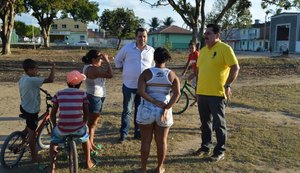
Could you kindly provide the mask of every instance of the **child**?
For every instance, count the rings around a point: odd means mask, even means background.
[[[195,87],[196,85],[196,69],[197,71],[196,62],[199,55],[199,53],[196,49],[196,44],[192,42],[190,43],[189,44],[189,55],[186,63],[184,67],[184,71],[182,72],[182,76],[184,76],[188,69],[191,64],[191,66],[193,71],[194,72],[190,74],[187,78],[188,81],[191,81],[192,86]]]
[[[67,135],[74,134],[81,136],[80,140],[85,154],[86,162],[86,168],[89,169],[95,167],[95,163],[92,162],[90,156],[90,146],[88,130],[86,123],[83,119],[87,119],[88,115],[88,103],[87,96],[85,92],[79,89],[82,81],[86,79],[86,76],[78,71],[74,70],[67,74],[67,82],[68,88],[58,91],[52,100],[53,106],[51,113],[51,120],[53,124],[54,128],[52,133],[50,149],[51,166],[51,171],[55,173],[55,164],[57,153],[58,153],[57,148],[58,143],[63,143]],[[59,112],[58,122],[56,122],[56,115],[59,108]]]
[[[36,133],[35,131],[37,127],[38,123],[38,114],[40,110],[41,99],[40,98],[40,92],[39,88],[45,83],[52,83],[54,80],[55,64],[53,64],[48,78],[38,77],[38,67],[36,61],[29,59],[25,59],[22,64],[25,73],[19,81],[19,90],[21,101],[20,110],[26,120],[26,127],[23,132],[29,134],[29,147],[31,152],[32,162],[38,162],[39,160],[37,155],[36,146]]]
[[[90,115],[88,121],[88,125],[90,134],[91,154],[96,157],[98,154],[97,150],[101,149],[101,144],[96,145],[94,142],[94,138],[97,125],[100,120],[100,114],[102,111],[106,95],[106,88],[105,84],[106,78],[112,78],[113,76],[112,68],[107,54],[101,54],[98,50],[92,49],[81,59],[84,63],[83,72],[87,78],[85,81],[86,91],[89,102],[89,111]],[[103,70],[103,65],[106,65],[106,70]]]

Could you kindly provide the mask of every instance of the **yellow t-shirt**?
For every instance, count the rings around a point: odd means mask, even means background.
[[[220,41],[219,41],[209,50],[207,46],[203,47],[200,51],[201,52],[197,61],[198,74],[197,89],[196,93],[199,95],[214,96],[218,96],[225,97],[225,90],[224,86],[229,74],[230,66],[234,65],[238,63],[237,59],[231,47],[228,45]]]

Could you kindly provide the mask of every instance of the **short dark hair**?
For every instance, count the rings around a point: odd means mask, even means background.
[[[159,47],[155,49],[154,54],[154,59],[156,63],[163,63],[167,61],[171,60],[171,56],[169,52],[166,48],[160,47]]]
[[[136,28],[135,35],[136,37],[138,34],[138,32],[146,32],[148,31],[144,28],[138,28],[137,30]]]
[[[92,63],[92,59],[94,59],[98,57],[99,55],[99,51],[94,49],[90,50],[90,51],[86,53],[86,55],[82,57],[82,62],[86,63],[84,64],[88,64]]]
[[[212,28],[212,30],[214,33],[215,34],[221,33],[220,32],[220,26],[216,24],[209,24],[205,27],[210,28]]]
[[[36,68],[37,66],[37,62],[29,58],[27,59],[25,59],[22,64],[24,71],[26,72],[30,69]]]
[[[191,46],[196,46],[196,43],[191,41],[188,46],[190,47]]]

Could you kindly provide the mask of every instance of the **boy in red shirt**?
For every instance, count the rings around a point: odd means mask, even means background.
[[[189,55],[186,63],[184,67],[184,71],[182,72],[182,76],[184,76],[191,65],[193,72],[194,73],[192,73],[187,77],[187,81],[191,82],[192,86],[195,87],[196,85],[196,69],[197,71],[196,63],[198,56],[199,58],[199,53],[196,49],[196,44],[192,42],[190,43],[189,44]]]

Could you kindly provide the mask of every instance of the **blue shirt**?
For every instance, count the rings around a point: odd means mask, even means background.
[[[34,114],[34,113],[38,113],[40,110],[41,99],[40,98],[40,91],[39,89],[42,85],[45,79],[46,78],[38,77],[31,77],[27,75],[23,75],[19,81],[19,89],[21,101],[21,105],[22,107],[26,112]]]

